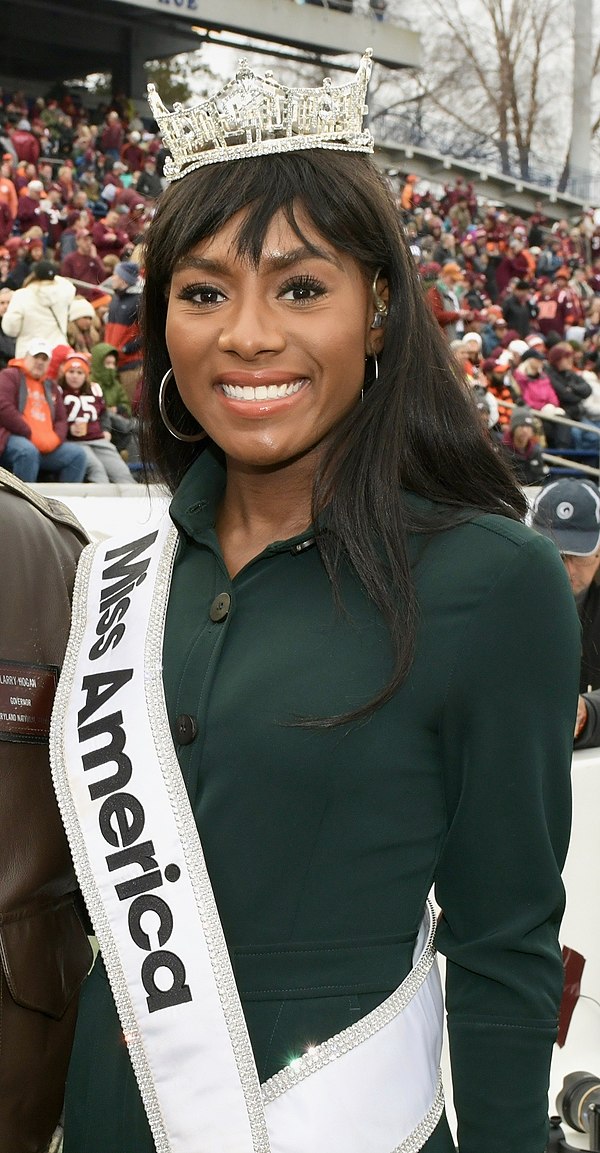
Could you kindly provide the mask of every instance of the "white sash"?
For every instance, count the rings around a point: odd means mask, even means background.
[[[162,683],[162,637],[177,535],[167,515],[142,537],[114,539],[87,548],[82,555],[74,592],[72,629],[52,719],[51,748],[54,782],[79,881],[93,921],[158,1153],[416,1153],[426,1142],[441,1116],[443,1101],[439,1071],[442,1024],[442,999],[433,946],[434,916],[428,905],[415,950],[414,968],[394,994],[360,1021],[307,1053],[261,1086],[198,834],[172,741]]]

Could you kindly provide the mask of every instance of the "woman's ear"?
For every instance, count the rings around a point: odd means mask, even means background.
[[[388,313],[389,287],[387,279],[378,269],[372,281],[371,291],[373,314],[370,326],[367,343],[367,354],[379,353],[384,345],[385,325]]]

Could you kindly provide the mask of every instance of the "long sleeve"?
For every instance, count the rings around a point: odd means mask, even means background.
[[[542,1153],[546,1141],[548,1076],[562,986],[562,964],[557,935],[565,901],[560,875],[566,853],[570,826],[570,765],[579,669],[579,625],[564,569],[553,546],[542,538],[525,541],[497,574],[495,586],[469,622],[447,692],[442,723],[448,832],[437,869],[436,893],[443,911],[437,947],[447,958],[447,1009],[460,1153]]]

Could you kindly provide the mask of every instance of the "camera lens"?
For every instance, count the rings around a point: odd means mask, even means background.
[[[592,1103],[600,1110],[600,1077],[589,1072],[579,1071],[570,1074],[565,1077],[562,1088],[556,1100],[556,1107],[566,1124],[580,1132],[589,1132],[595,1120],[590,1110]]]

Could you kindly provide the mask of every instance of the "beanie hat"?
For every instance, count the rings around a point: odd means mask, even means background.
[[[521,360],[521,364],[531,359],[537,360],[542,362],[546,359],[545,355],[537,350],[536,348],[529,348],[529,350],[522,355]]]
[[[67,356],[61,365],[63,372],[70,368],[81,368],[87,374],[89,374],[90,368],[88,361],[81,355],[73,352]]]
[[[561,360],[566,356],[569,356],[573,354],[573,350],[570,344],[563,341],[554,344],[547,354],[547,359],[552,366],[556,367]]]
[[[419,270],[418,270],[423,280],[436,280],[441,271],[441,264],[434,262],[430,262],[420,266]]]
[[[32,270],[34,278],[41,281],[46,280],[50,281],[54,279],[58,271],[57,267],[52,262],[45,260],[40,260],[33,265]]]
[[[509,342],[508,347],[509,351],[522,357],[528,351],[529,347],[524,340],[517,339]]]
[[[119,262],[115,267],[114,273],[127,283],[127,285],[131,287],[137,283],[140,271],[140,266],[134,261]]]
[[[506,365],[498,361],[492,355],[482,362],[481,367],[482,371],[487,377],[495,371],[505,373]]]
[[[537,531],[553,540],[561,552],[582,556],[589,556],[596,552],[600,545],[600,493],[597,486],[589,480],[564,477],[544,487],[537,497],[533,507],[532,524]]]
[[[94,318],[96,314],[94,308],[88,300],[81,298],[75,298],[70,305],[68,315],[69,321],[75,321],[81,318],[86,317]]]
[[[512,410],[510,421],[510,427],[512,432],[519,427],[531,427],[534,431],[536,428],[536,420],[531,410],[526,407],[517,407]]]

